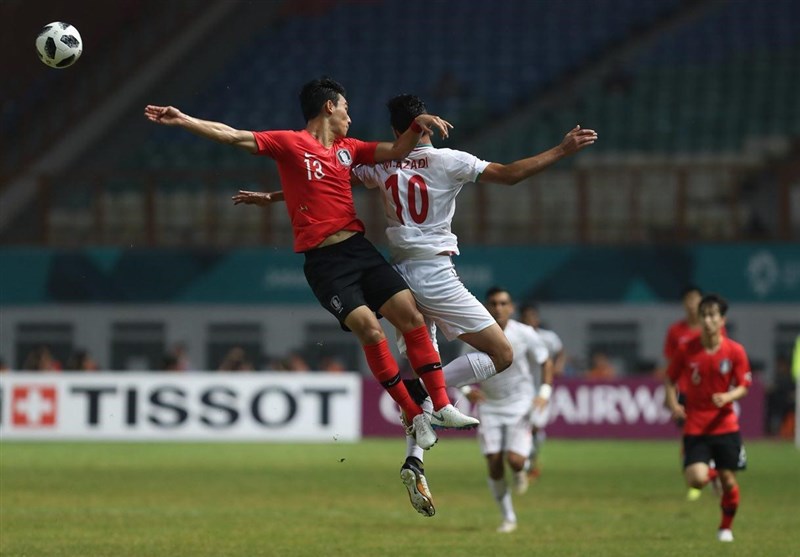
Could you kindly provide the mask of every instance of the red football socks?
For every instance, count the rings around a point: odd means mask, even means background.
[[[719,528],[722,529],[730,529],[738,508],[740,496],[738,485],[729,491],[725,491],[722,496],[720,505],[722,512],[721,522]]]
[[[433,402],[434,410],[438,410],[450,403],[446,388],[444,375],[442,369],[440,356],[435,349],[425,326],[421,326],[403,334],[406,344],[407,356],[413,368],[423,382]]]
[[[374,376],[383,386],[403,411],[409,421],[422,412],[420,406],[416,404],[409,394],[404,383],[400,380],[399,367],[389,349],[387,339],[383,340],[376,344],[363,346],[368,364]]]

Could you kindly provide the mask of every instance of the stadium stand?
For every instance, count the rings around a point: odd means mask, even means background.
[[[388,139],[384,101],[395,93],[407,91],[424,95],[431,111],[443,114],[458,127],[448,146],[470,150],[483,158],[505,162],[549,148],[576,122],[599,130],[601,139],[592,149],[511,195],[488,198],[480,187],[460,197],[461,213],[472,217],[454,225],[465,242],[622,242],[742,239],[753,212],[765,212],[764,202],[752,209],[743,203],[744,183],[769,161],[785,161],[800,130],[800,106],[795,93],[800,83],[800,43],[794,30],[800,18],[800,4],[791,0],[751,2],[599,0],[591,2],[486,2],[378,0],[288,3],[280,13],[260,18],[258,3],[237,3],[238,21],[253,21],[228,33],[229,50],[209,75],[197,76],[192,88],[177,84],[188,79],[178,71],[173,82],[160,83],[157,102],[169,102],[192,114],[248,128],[300,128],[303,124],[295,99],[299,86],[310,77],[328,73],[346,85],[351,103],[352,136]],[[92,238],[101,243],[185,244],[288,243],[283,211],[266,216],[233,207],[228,200],[235,189],[277,187],[274,167],[260,160],[170,129],[144,125],[139,114],[124,123],[125,137],[109,137],[96,153],[75,165],[95,173],[66,187],[48,188],[48,225],[39,237],[49,243]],[[367,228],[380,231],[380,209],[357,191],[357,204],[368,207]],[[425,12],[425,26],[409,25],[407,14]],[[770,232],[773,237],[788,239],[786,221]],[[214,59],[213,46],[192,53],[199,59]]]

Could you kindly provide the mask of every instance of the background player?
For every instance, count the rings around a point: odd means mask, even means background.
[[[481,423],[478,430],[481,449],[487,460],[489,488],[499,507],[503,519],[497,532],[506,533],[516,530],[517,520],[505,475],[505,461],[512,470],[512,482],[515,493],[524,494],[528,486],[528,479],[525,467],[532,446],[531,418],[531,405],[539,406],[543,397],[537,396],[532,379],[532,365],[541,366],[545,369],[545,376],[552,376],[552,365],[546,345],[534,329],[511,318],[515,310],[510,293],[503,288],[493,287],[486,294],[487,308],[512,344],[514,356],[511,366],[503,372],[485,380],[478,386],[472,387],[466,391],[467,398],[477,405]]]
[[[713,293],[703,297],[698,306],[702,325],[701,336],[687,342],[676,352],[667,370],[666,389],[666,402],[675,420],[683,420],[684,476],[689,486],[699,489],[709,482],[709,465],[711,458],[715,461],[722,489],[721,506],[722,515],[717,536],[720,541],[733,542],[732,525],[740,500],[736,471],[746,469],[746,457],[739,429],[738,419],[732,403],[746,395],[752,382],[752,376],[747,355],[742,345],[722,335],[728,306],[723,298]],[[675,385],[685,386],[685,404],[679,403],[675,392]]]
[[[173,107],[146,106],[144,116],[156,123],[180,127],[199,136],[277,160],[282,189],[281,196],[286,202],[294,234],[294,250],[305,255],[304,271],[307,281],[321,304],[340,321],[343,327],[354,332],[362,345],[371,371],[409,417],[417,440],[423,448],[430,448],[436,441],[436,436],[422,410],[410,397],[400,378],[398,366],[388,347],[385,335],[374,312],[378,311],[400,330],[409,347],[409,360],[431,394],[435,408],[451,425],[462,426],[475,423],[474,419],[464,416],[449,403],[439,356],[430,340],[423,319],[405,282],[363,235],[364,225],[356,216],[350,185],[351,164],[380,162],[404,158],[416,144],[422,134],[435,126],[445,138],[451,125],[437,116],[421,115],[393,142],[365,142],[346,136],[351,122],[344,87],[329,77],[306,82],[298,96],[306,125],[304,130],[258,131],[238,130],[224,124],[190,117]]]
[[[537,365],[532,372],[535,390],[538,394],[531,416],[532,430],[532,448],[528,465],[528,474],[530,479],[537,479],[541,473],[539,458],[546,438],[545,428],[549,420],[550,411],[549,398],[552,391],[553,377],[563,374],[566,358],[566,354],[561,338],[553,331],[542,327],[539,310],[535,304],[530,303],[520,306],[520,321],[534,328],[548,348],[549,356],[552,362],[552,373],[546,374],[547,370]]]
[[[667,367],[678,351],[688,342],[699,337],[702,329],[702,322],[699,312],[699,304],[702,297],[702,291],[696,285],[687,285],[681,293],[681,299],[684,312],[684,317],[670,325],[664,342],[663,353]],[[701,496],[702,490],[690,486],[686,495],[687,500],[694,501]],[[685,385],[676,385],[678,402],[684,404],[684,397]],[[712,460],[710,474],[710,479],[713,485],[718,489],[718,483],[716,479],[716,471]],[[683,424],[678,419],[677,423],[680,428]],[[721,334],[726,335],[724,326]]]

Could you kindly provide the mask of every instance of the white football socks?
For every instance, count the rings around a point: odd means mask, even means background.
[[[497,503],[504,520],[511,522],[516,522],[517,518],[512,504],[511,493],[508,489],[505,478],[497,480],[487,477],[489,488]]]
[[[476,352],[460,356],[443,367],[447,387],[460,387],[480,382],[496,374],[497,372],[494,364],[490,357],[486,354],[481,352]]]

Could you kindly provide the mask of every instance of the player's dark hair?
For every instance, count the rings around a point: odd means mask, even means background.
[[[721,316],[725,316],[727,312],[728,308],[728,303],[723,297],[718,294],[714,293],[710,293],[705,295],[704,295],[700,302],[698,307],[700,312],[702,313],[704,307],[715,305],[718,307]]]
[[[307,122],[319,115],[325,103],[330,100],[337,104],[339,96],[346,97],[346,90],[340,83],[326,76],[322,76],[307,83],[302,88],[299,95],[301,108],[305,121]]]
[[[504,287],[498,286],[492,286],[486,291],[485,298],[487,300],[496,294],[505,293],[509,294],[509,297],[511,297],[510,291]]]
[[[529,310],[532,310],[538,313],[539,312],[539,308],[537,302],[527,301],[520,306],[519,310],[521,314],[524,313]]]
[[[702,290],[697,286],[693,284],[688,284],[682,289],[681,294],[681,299],[685,298],[689,293],[696,292],[702,296],[703,294]]]
[[[424,102],[419,97],[409,94],[401,94],[390,99],[386,105],[389,111],[390,117],[390,123],[393,129],[400,133],[406,131],[414,119],[421,114],[426,114],[427,110]]]

